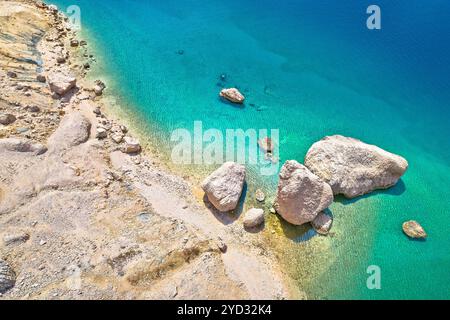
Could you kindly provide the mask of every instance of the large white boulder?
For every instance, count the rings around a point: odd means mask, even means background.
[[[56,93],[61,96],[63,96],[70,90],[76,86],[76,78],[71,75],[60,72],[56,72],[58,73],[53,73],[48,76],[48,83],[50,88],[52,92]]]
[[[342,194],[348,198],[352,198],[369,193],[377,189],[385,189],[395,185],[408,168],[408,163],[404,158],[386,151],[376,146],[367,144],[357,139],[336,135],[327,137],[312,145],[307,154],[305,160],[305,166],[315,174],[328,183],[331,187],[335,195]]]
[[[245,168],[243,165],[233,162],[225,162],[222,166],[212,173],[202,182],[201,186],[207,196],[209,201],[213,204],[215,208],[222,212],[225,212],[233,210],[237,207],[239,200],[241,196],[245,180]]]
[[[278,188],[275,204],[277,212],[287,221],[295,225],[301,225],[313,221],[319,213],[326,209],[333,201],[333,194],[330,186],[311,172],[304,166],[293,160],[289,160],[283,166],[280,172]]]

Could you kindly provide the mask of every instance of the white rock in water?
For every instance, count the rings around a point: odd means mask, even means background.
[[[264,210],[262,209],[257,208],[253,208],[248,211],[245,214],[243,223],[245,228],[253,228],[258,226],[264,223]]]
[[[307,169],[307,168],[296,161],[290,160],[285,163],[280,171],[277,195],[275,202],[276,206],[276,211],[287,221],[295,225],[301,225],[313,221],[319,213],[326,209],[334,200],[332,191],[330,186]]]
[[[60,72],[56,73],[53,73],[48,76],[48,80],[49,86],[52,92],[56,93],[61,96],[65,95],[67,92],[76,86],[76,78],[70,75],[65,74]]]
[[[317,216],[311,223],[311,224],[316,232],[323,235],[327,235],[328,234],[330,229],[331,229],[332,223],[333,221],[330,215],[326,214],[322,212],[317,215]]]
[[[411,220],[411,221],[404,222],[402,226],[404,233],[410,237],[410,238],[421,239],[425,238],[428,236],[423,228],[417,221]]]
[[[244,102],[245,98],[239,91],[239,90],[235,88],[231,88],[229,89],[225,89],[221,90],[220,95],[222,97],[234,103],[237,103],[241,104]]]
[[[222,166],[212,173],[202,182],[201,187],[205,192],[209,200],[218,211],[225,212],[233,210],[237,207],[241,196],[245,180],[245,168],[243,165],[232,162],[225,162]]]
[[[369,193],[377,189],[385,189],[395,185],[408,168],[408,162],[403,158],[399,156],[388,152],[376,146],[364,143],[359,140],[338,135],[326,137],[312,145],[307,154],[305,160],[305,166],[315,174],[328,183],[331,187],[335,195],[342,194],[348,198],[352,198]]]
[[[16,280],[16,274],[7,262],[3,260],[0,260],[0,294],[4,293],[13,287],[14,287]]]

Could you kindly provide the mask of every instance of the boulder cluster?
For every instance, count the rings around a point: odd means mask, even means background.
[[[283,219],[292,224],[299,225],[310,223],[317,233],[324,235],[328,234],[332,224],[332,218],[327,209],[333,202],[335,195],[341,194],[349,199],[370,193],[375,190],[388,188],[395,185],[408,168],[408,162],[400,156],[393,154],[373,145],[367,144],[357,139],[336,135],[326,137],[312,145],[307,153],[303,164],[293,160],[286,161],[280,171],[278,187],[274,207],[276,211]],[[217,210],[224,212],[236,209],[240,200],[245,181],[245,166],[236,163],[227,162],[205,179],[202,185],[208,199]],[[264,222],[264,209],[251,208],[245,215],[243,225],[247,228],[256,227]],[[265,201],[262,191],[258,189],[255,197],[260,201]],[[408,228],[416,230],[415,236],[419,237],[423,235],[418,228]]]

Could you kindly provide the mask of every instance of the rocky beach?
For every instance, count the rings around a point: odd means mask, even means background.
[[[55,6],[49,6],[39,1],[15,0],[0,3],[0,172],[0,279],[1,299],[283,299],[304,297],[281,268],[275,256],[265,245],[260,235],[246,232],[242,223],[229,224],[217,219],[215,209],[198,202],[192,194],[192,185],[187,181],[158,167],[133,134],[133,129],[117,119],[110,119],[105,115],[108,105],[102,94],[107,85],[100,80],[91,83],[86,77],[90,65],[95,59],[89,49],[89,42],[79,37]],[[252,226],[261,216],[247,218],[247,225]]]

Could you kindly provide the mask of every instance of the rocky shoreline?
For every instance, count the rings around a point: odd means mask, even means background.
[[[0,27],[4,36],[0,41],[0,223],[1,299],[271,299],[304,298],[304,294],[294,287],[258,234],[247,233],[240,224],[227,224],[215,218],[216,211],[196,202],[188,182],[157,167],[128,128],[119,121],[108,118],[103,111],[108,108],[102,95],[107,86],[100,80],[90,83],[85,76],[95,58],[89,51],[89,43],[79,38],[56,7],[29,0],[10,0],[0,2]],[[245,220],[249,227],[262,219],[260,213],[253,213]]]

